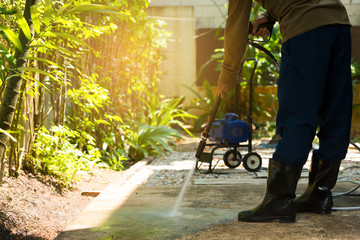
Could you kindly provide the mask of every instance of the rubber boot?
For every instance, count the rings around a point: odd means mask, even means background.
[[[314,149],[313,153],[310,171],[309,174],[309,179],[308,186],[305,192],[300,196],[294,199],[295,206],[298,212],[312,212],[320,214],[330,214],[333,206],[332,190],[336,183],[341,162],[342,161],[330,162],[326,162],[320,159],[318,155],[318,151]]]
[[[238,214],[238,220],[248,222],[266,222],[270,221],[289,222],[295,222],[296,214],[296,209],[293,200],[295,197],[296,186],[302,170],[302,166],[297,166],[289,165],[270,159],[269,163],[267,185],[265,197],[260,205],[253,209],[248,211],[243,211]]]

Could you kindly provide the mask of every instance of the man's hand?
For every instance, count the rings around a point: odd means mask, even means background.
[[[221,99],[225,99],[227,93],[235,87],[235,84],[226,84],[222,82],[218,81],[218,92],[221,98]]]
[[[253,29],[251,35],[263,37],[271,35],[268,29],[264,27],[259,28],[259,25],[265,23],[269,22],[268,18],[265,16],[261,15],[261,16],[257,18],[257,19],[253,21]]]

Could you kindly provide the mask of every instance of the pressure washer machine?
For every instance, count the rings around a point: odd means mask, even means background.
[[[221,102],[221,97],[219,96],[210,118],[210,120],[204,132],[202,133],[200,142],[195,156],[197,157],[196,166],[197,171],[202,164],[203,163],[208,163],[209,165],[207,173],[211,173],[215,168],[221,159],[217,160],[213,167],[212,164],[214,159],[215,151],[219,149],[227,149],[223,156],[223,160],[225,165],[230,168],[237,168],[243,161],[244,168],[247,170],[252,172],[257,171],[261,168],[262,162],[261,156],[255,152],[252,152],[252,110],[253,92],[252,90],[253,86],[252,82],[255,70],[257,66],[257,60],[254,58],[244,60],[237,75],[237,79],[235,91],[235,113],[225,113],[225,119],[215,121],[215,117]],[[248,61],[253,61],[254,63],[249,82],[249,107],[247,119],[248,119],[247,123],[239,119],[238,118],[238,99],[239,87],[242,79],[240,76],[244,63]],[[243,157],[239,150],[241,148],[247,148],[247,153]],[[205,147],[211,148],[211,152],[204,152]],[[206,143],[208,139],[210,143]]]

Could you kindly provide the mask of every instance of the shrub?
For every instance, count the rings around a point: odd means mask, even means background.
[[[36,139],[33,146],[35,155],[33,159],[34,160],[35,168],[42,173],[44,173],[54,177],[61,186],[70,187],[72,182],[80,179],[80,175],[76,174],[80,171],[89,171],[93,168],[94,164],[100,160],[100,153],[98,149],[94,147],[94,142],[92,137],[85,133],[81,135],[77,132],[71,130],[64,126],[52,126],[50,131],[43,127],[40,129],[36,135]],[[86,150],[82,151],[77,148],[77,142],[86,140],[87,144],[85,146]]]

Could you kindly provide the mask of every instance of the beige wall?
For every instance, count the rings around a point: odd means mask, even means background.
[[[360,0],[341,0],[345,7],[346,7],[350,20],[351,24],[354,26],[360,26]]]
[[[167,28],[172,34],[168,42],[168,46],[165,52],[165,58],[161,67],[162,73],[160,77],[159,93],[170,97],[183,95],[187,96],[191,94],[186,88],[182,87],[182,84],[190,86],[196,81],[196,49],[194,36],[195,36],[195,25],[193,7],[189,6],[182,6],[180,7],[172,6],[166,7],[152,7],[148,9],[148,14],[151,16],[162,16],[167,23]]]

